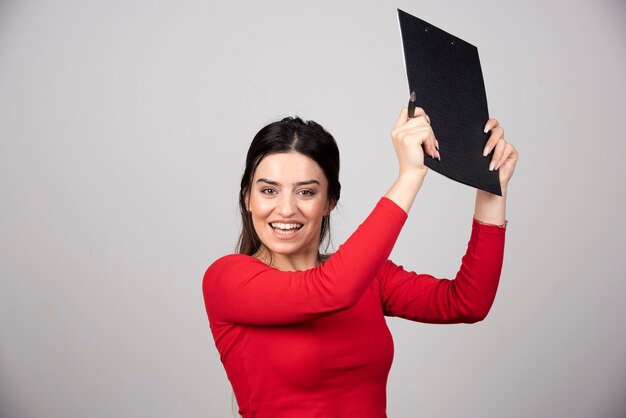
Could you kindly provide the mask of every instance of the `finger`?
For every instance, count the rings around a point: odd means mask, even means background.
[[[438,144],[435,137],[434,133],[430,125],[430,118],[425,112],[423,108],[417,107],[415,111],[416,116],[414,119],[416,124],[419,124],[422,128],[426,123],[430,132],[428,136],[425,140],[423,144],[424,150],[427,155],[434,159],[436,158],[440,160],[441,156],[438,149]]]
[[[519,158],[517,152],[517,151],[513,145],[509,143],[507,143],[501,160],[498,164],[495,169],[497,170],[504,164],[508,162],[506,161],[512,161],[512,162],[514,166]]]
[[[493,118],[489,118],[484,127],[484,133],[487,133],[494,128],[498,126],[499,126],[499,122],[495,119]]]
[[[438,149],[438,144],[430,126],[430,121],[429,117],[421,107],[416,107],[414,111],[414,118],[408,118],[408,108],[402,109],[392,133],[392,137],[404,142],[409,135],[419,135],[418,143],[422,146],[424,153],[434,159],[436,158],[440,160],[441,156]],[[424,137],[425,127],[430,132]]]
[[[406,123],[407,126],[414,126],[418,125],[430,127],[430,125],[428,117],[425,113],[417,115],[413,118],[408,119]]]
[[[492,158],[491,162],[489,166],[489,171],[493,171],[502,158],[507,142],[503,139],[501,139],[496,146],[494,150],[494,154]]]
[[[504,146],[504,150],[502,151],[502,155],[499,160],[494,169],[494,170],[498,170],[507,159],[511,153],[511,147],[507,146],[509,145],[508,143]]]
[[[394,130],[394,140],[401,143],[407,143],[411,145],[423,145],[426,141],[428,137],[430,129],[427,124],[413,126],[406,124],[404,126]]]
[[[392,136],[396,136],[401,132],[405,130],[411,131],[415,129],[430,129],[430,125],[428,123],[426,118],[422,115],[421,115],[414,118],[408,119],[402,124],[393,128],[392,132]]]
[[[434,136],[432,133],[432,130],[429,130],[428,135],[423,144],[425,151],[431,158],[435,159],[437,151],[435,147]]]
[[[515,146],[514,145],[509,143],[512,149],[512,154],[511,152],[510,158],[512,158],[516,160],[516,161],[519,160],[519,155],[517,150]]]
[[[423,131],[430,130],[430,126],[427,124],[426,119],[422,116],[412,119],[408,119],[407,122],[399,126],[393,128],[391,134],[393,140],[400,139],[408,134],[412,134]],[[419,143],[423,142],[423,140]]]
[[[394,126],[394,128],[398,128],[405,124],[409,122],[421,120],[422,117],[426,122],[426,123],[430,124],[430,120],[428,116],[422,108],[418,107],[415,108],[414,117],[409,119],[408,114],[408,110],[405,106],[404,108],[402,108]]]
[[[436,139],[432,130],[422,115],[420,117],[421,121],[413,121],[413,118],[403,126],[397,130],[395,134],[397,135],[398,139],[402,140],[406,139],[409,135],[415,135],[417,140],[417,144],[422,146],[425,154],[429,155],[433,159],[437,158],[440,159],[440,154],[437,148]]]
[[[424,145],[428,142],[429,136],[431,131],[428,125],[418,125],[399,130],[398,134],[400,138],[404,140],[410,136],[415,140],[415,144],[420,145]]]
[[[497,126],[491,130],[490,136],[484,148],[483,152],[483,156],[487,156],[500,140],[504,135],[504,130],[501,126]]]
[[[435,158],[439,160],[441,159],[439,151],[437,148],[437,143],[434,134],[431,128],[429,138],[429,142],[432,153],[431,157],[435,160]]]
[[[415,110],[414,114],[414,118],[421,116],[425,117],[429,124],[430,122],[430,120],[427,115],[424,109],[420,107],[416,107]]]

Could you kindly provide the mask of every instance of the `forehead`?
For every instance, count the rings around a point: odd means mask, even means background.
[[[263,158],[256,169],[254,177],[254,181],[259,178],[264,178],[286,184],[293,183],[305,180],[317,180],[321,183],[326,182],[326,178],[320,166],[312,159],[298,152],[271,154]]]

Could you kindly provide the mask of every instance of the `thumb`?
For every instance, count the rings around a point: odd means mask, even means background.
[[[405,124],[408,120],[408,110],[405,106],[404,108],[402,108],[396,122],[394,126],[394,129],[399,127]]]

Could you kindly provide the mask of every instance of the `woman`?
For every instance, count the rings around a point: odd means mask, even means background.
[[[399,163],[399,176],[361,225],[335,253],[325,258],[318,250],[328,232],[330,214],[340,197],[338,149],[332,136],[314,122],[287,118],[264,127],[254,138],[247,155],[246,168],[241,181],[240,200],[243,228],[239,243],[239,253],[220,258],[209,267],[203,281],[205,304],[213,336],[243,417],[385,417],[387,376],[392,362],[393,344],[384,316],[397,316],[416,321],[435,323],[477,322],[485,317],[494,299],[501,269],[504,246],[506,189],[518,159],[516,149],[503,139],[503,130],[495,119],[488,120],[484,129],[491,132],[483,154],[493,152],[491,168],[498,170],[503,193],[501,197],[478,190],[471,236],[466,254],[455,280],[437,279],[429,275],[408,272],[387,259],[427,173],[423,158],[440,158],[436,140],[425,112],[418,107],[413,118],[409,118],[405,107],[400,114],[391,135]]]

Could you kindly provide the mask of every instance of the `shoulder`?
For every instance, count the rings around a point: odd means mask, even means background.
[[[219,258],[212,263],[207,269],[204,275],[205,279],[231,271],[234,269],[240,269],[252,265],[262,263],[261,261],[251,256],[240,254],[230,254]]]
[[[247,255],[241,254],[228,254],[217,259],[208,267],[207,271],[223,268],[223,267],[234,264],[242,264],[249,263],[255,261],[259,261],[253,257]]]
[[[242,277],[241,273],[246,271],[249,265],[257,260],[250,256],[239,254],[230,254],[219,258],[210,264],[203,276],[202,285],[202,291],[207,312],[211,318],[212,312],[222,304],[224,300],[228,300],[227,296],[233,294],[234,290],[237,286],[238,279]]]
[[[217,288],[237,286],[237,283],[241,283],[246,281],[251,278],[274,269],[258,259],[245,254],[230,254],[219,258],[212,263],[207,269],[202,280],[202,286],[205,290],[210,287],[215,290]]]
[[[226,290],[231,282],[237,277],[236,270],[240,271],[245,270],[247,265],[257,259],[248,256],[239,254],[231,254],[222,257],[216,260],[207,268],[202,281],[202,290],[206,299],[208,295],[219,293],[221,289]]]

